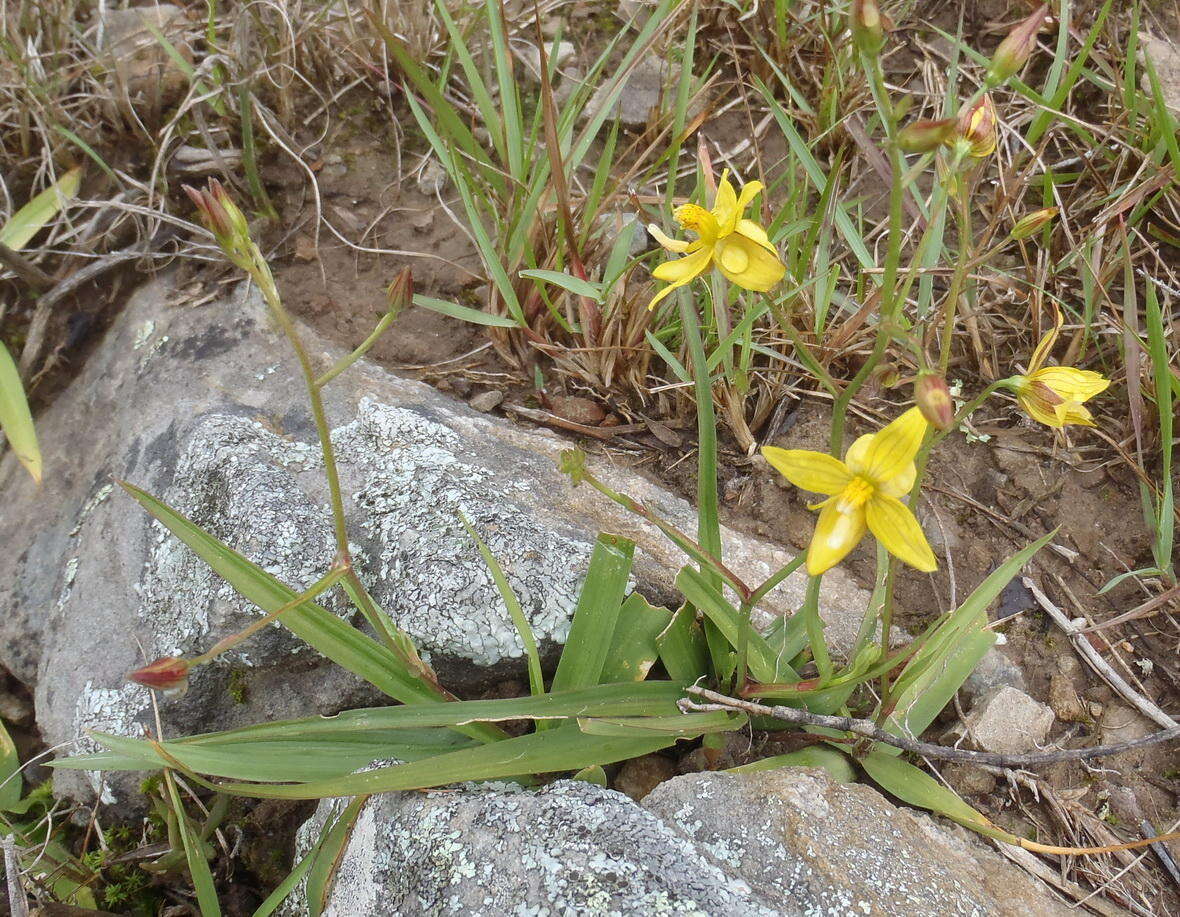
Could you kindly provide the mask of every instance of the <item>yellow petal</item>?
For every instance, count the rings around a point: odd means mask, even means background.
[[[854,443],[850,446],[845,455],[845,463],[853,473],[863,470],[865,465],[865,459],[873,439],[873,434],[864,434],[856,439]]]
[[[769,239],[764,229],[758,224],[752,220],[748,219],[742,219],[738,221],[735,231],[768,250],[777,255],[777,249]]]
[[[740,216],[738,205],[738,199],[734,189],[728,178],[728,168],[723,172],[719,182],[712,212],[718,224],[720,235],[725,235],[733,231],[735,223]]]
[[[864,535],[866,528],[865,512],[863,507],[858,507],[850,512],[842,512],[836,499],[825,503],[820,512],[807,555],[807,570],[810,575],[819,575],[839,563],[856,545]]]
[[[1017,400],[1021,408],[1031,417],[1035,420],[1050,427],[1060,427],[1064,425],[1061,419],[1056,414],[1056,405],[1050,404],[1043,399],[1039,398],[1029,389],[1018,389],[1017,394]]]
[[[763,189],[763,184],[759,181],[752,181],[743,186],[737,200],[737,209],[739,217],[743,214],[745,210],[754,199]]]
[[[916,466],[912,461],[898,476],[881,483],[878,487],[879,491],[889,496],[900,498],[909,494],[913,487],[917,477]]]
[[[669,286],[660,291],[648,304],[648,309],[652,308],[673,290],[688,283],[708,267],[712,257],[712,248],[702,247],[696,251],[681,258],[660,264],[651,272],[654,278],[668,282]]]
[[[831,495],[841,492],[852,478],[843,462],[829,455],[807,450],[785,449],[767,446],[762,448],[762,454],[772,466],[797,487],[812,492]]]
[[[690,243],[686,241],[677,240],[667,236],[656,224],[652,223],[647,226],[648,232],[664,249],[672,252],[683,253],[688,250]]]
[[[1037,371],[1044,362],[1057,338],[1063,325],[1063,317],[1059,309],[1054,306],[1055,319],[1053,328],[1046,332],[1035,348],[1028,369],[1030,376]]]
[[[1058,422],[1058,426],[1076,425],[1085,426],[1096,426],[1088,409],[1076,401],[1066,401],[1055,406],[1053,410]]]
[[[717,245],[717,266],[730,281],[745,289],[761,292],[770,291],[785,275],[785,268],[775,254],[741,234],[734,233],[720,240]]]
[[[1110,386],[1110,381],[1097,372],[1069,367],[1046,367],[1038,370],[1032,374],[1032,379],[1046,384],[1055,392],[1067,401],[1083,402],[1106,390]]]
[[[873,436],[862,460],[863,464],[849,462],[849,468],[854,474],[861,473],[878,486],[903,474],[915,458],[927,429],[928,424],[917,407],[908,410]]]
[[[936,559],[917,520],[909,509],[896,498],[877,492],[868,501],[865,508],[866,521],[869,528],[887,551],[920,571],[931,572],[937,569]]]

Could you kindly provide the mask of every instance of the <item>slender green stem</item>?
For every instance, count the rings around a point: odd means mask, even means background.
[[[960,223],[958,256],[944,308],[939,361],[939,371],[944,376],[950,360],[954,326],[959,302],[963,292],[971,260],[972,242],[972,225],[969,186],[968,177],[960,176],[957,190]]]
[[[769,592],[775,588],[784,580],[802,566],[806,559],[806,550],[803,550],[760,585],[750,594],[749,601],[755,608]]]
[[[897,294],[897,280],[903,237],[904,165],[901,152],[896,142],[897,123],[896,112],[889,99],[879,58],[875,56],[862,55],[862,60],[874,98],[886,132],[886,146],[891,168],[891,178],[886,256],[879,295],[880,305],[876,338],[871,353],[852,380],[836,399],[833,410],[830,450],[838,458],[843,452],[843,439],[846,415],[852,400],[884,356],[894,329],[896,314],[901,301]]]
[[[809,580],[802,609],[800,613],[804,615],[804,621],[813,658],[817,667],[820,686],[825,685],[833,676],[833,666],[824,635],[824,623],[819,612],[819,603],[821,576],[812,576]]]
[[[315,386],[320,390],[367,353],[397,317],[397,311],[391,310],[385,313],[370,334],[354,351],[342,358],[331,368],[315,380]]]
[[[808,369],[834,398],[840,398],[840,388],[838,384],[816,358],[799,334],[792,321],[792,310],[781,306],[771,295],[765,294],[766,301],[780,328],[791,342],[795,353]]]

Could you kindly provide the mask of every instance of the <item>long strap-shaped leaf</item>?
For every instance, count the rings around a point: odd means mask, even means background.
[[[325,656],[403,703],[437,702],[442,699],[437,687],[424,681],[411,672],[397,656],[350,625],[313,602],[306,602],[283,613],[278,621]],[[123,482],[123,487],[150,513],[208,564],[239,593],[267,612],[275,611],[296,597],[297,593],[274,577],[147,492]],[[493,741],[503,737],[503,732],[492,726],[476,724],[457,728],[462,732],[485,741]]]

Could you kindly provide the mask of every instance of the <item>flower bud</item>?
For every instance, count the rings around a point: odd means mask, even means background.
[[[252,244],[247,219],[220,182],[211,178],[207,190],[196,189],[187,185],[183,186],[186,193],[197,208],[202,222],[213,235],[218,245],[232,262],[245,269],[249,269]]]
[[[1010,232],[1009,237],[1013,240],[1020,240],[1028,238],[1055,219],[1060,209],[1055,206],[1038,210],[1028,214],[1015,223]]]
[[[968,143],[968,155],[973,158],[981,159],[990,155],[996,149],[996,132],[997,120],[994,106],[989,95],[985,92],[974,104],[966,108],[960,113],[957,124],[958,136]]]
[[[411,268],[405,267],[397,276],[387,289],[387,302],[389,307],[388,311],[396,317],[402,311],[412,304],[414,293],[414,286]]]
[[[921,120],[913,122],[905,127],[899,132],[897,140],[901,150],[908,153],[922,153],[929,152],[954,139],[956,132],[956,119],[942,119],[940,120]]]
[[[943,432],[950,430],[954,422],[954,404],[946,382],[940,375],[927,371],[920,371],[915,384],[915,401],[922,415],[930,425]]]
[[[852,0],[850,11],[850,27],[856,47],[866,54],[877,54],[884,44],[885,36],[883,17],[876,0]]]
[[[187,689],[190,664],[187,660],[175,657],[162,657],[144,667],[129,673],[127,677],[131,681],[158,690],[182,692]]]
[[[1014,27],[998,46],[990,63],[987,78],[987,84],[994,87],[1004,82],[1022,69],[1036,47],[1038,34],[1045,22],[1048,4],[1044,2],[1031,15]]]

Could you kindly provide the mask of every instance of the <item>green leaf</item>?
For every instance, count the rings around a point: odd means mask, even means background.
[[[985,629],[988,622],[986,609],[1031,558],[1055,536],[1056,529],[1017,553],[989,575],[966,600],[941,623],[919,651],[915,653],[892,686],[896,700],[893,711],[882,726],[896,735],[919,736],[946,705],[996,639],[994,632]]]
[[[37,195],[14,214],[0,229],[0,243],[19,251],[51,220],[60,212],[68,201],[76,196],[80,186],[82,170],[80,166],[69,170],[53,184]]]
[[[599,535],[591,557],[589,568],[571,624],[570,631],[551,685],[554,692],[599,684],[602,677],[623,598],[628,586],[635,544],[628,539],[603,533]]]
[[[571,779],[596,785],[604,788],[608,786],[608,781],[606,773],[600,765],[592,765],[577,772]]]
[[[860,759],[859,763],[873,780],[886,791],[912,805],[938,813],[980,833],[1010,843],[1019,845],[1019,840],[1001,829],[964,801],[955,793],[915,766],[897,757],[876,749]]]
[[[361,811],[368,800],[368,796],[361,796],[351,800],[330,826],[326,825],[320,841],[306,859],[310,860],[307,871],[308,877],[305,896],[308,906],[310,917],[319,917],[327,903],[338,868],[346,850]]]
[[[745,765],[727,769],[726,773],[749,773],[773,770],[782,767],[804,767],[823,768],[836,782],[847,783],[855,782],[856,773],[848,756],[844,753],[833,748],[821,745],[810,745],[793,752],[761,759]]]
[[[657,641],[672,620],[673,614],[669,609],[652,605],[641,595],[633,593],[623,603],[615,628],[610,648],[598,680],[604,683],[609,683],[644,680],[660,653]]]
[[[402,702],[427,702],[441,699],[438,690],[409,669],[402,658],[313,602],[305,602],[281,614],[277,621],[328,658]],[[296,592],[153,496],[131,485],[121,482],[123,487],[162,524],[190,548],[239,593],[267,612],[275,611],[298,597]],[[490,742],[503,735],[489,726],[471,728],[462,727],[461,731]]]
[[[194,829],[182,804],[174,781],[170,773],[166,772],[165,779],[172,808],[175,815],[191,879],[193,883],[202,917],[220,917],[221,912],[215,885],[206,856],[204,844]]]
[[[470,323],[494,327],[517,327],[517,322],[510,317],[497,315],[436,298],[415,294],[413,298],[413,304],[438,313]]]
[[[586,734],[573,725],[557,728],[435,756],[418,761],[388,766],[335,778],[282,785],[224,782],[212,787],[220,792],[263,798],[312,799],[429,788],[467,781],[515,778],[529,774],[574,771],[596,764],[604,765],[636,757],[668,747],[677,740],[674,736],[655,735],[651,732],[625,737],[605,737]],[[94,734],[96,740],[109,747],[117,746],[110,736]]]
[[[0,427],[15,455],[38,485],[42,479],[42,459],[31,413],[17,366],[4,343],[0,340]]]
[[[708,653],[703,633],[696,619],[696,609],[687,602],[675,614],[667,627],[656,639],[662,661],[671,678],[684,684],[690,684],[708,673]]]
[[[676,584],[687,600],[703,613],[727,642],[732,646],[738,645],[740,634],[745,624],[743,616],[705,578],[698,570],[687,566],[682,568],[676,579]],[[750,627],[748,635],[748,662],[751,673],[757,681],[771,683],[783,681],[797,681],[798,677],[784,659],[778,659],[763,637]]]
[[[16,747],[4,724],[0,721],[0,811],[10,811],[21,802],[23,784],[20,768],[21,767]]]
[[[519,272],[520,276],[538,281],[555,285],[576,295],[588,297],[599,303],[603,301],[604,295],[603,291],[599,285],[562,272],[538,269],[528,269]]]
[[[653,734],[689,738],[721,732],[728,732],[743,728],[748,722],[746,715],[723,711],[692,713],[661,717],[639,717],[582,719],[577,722],[580,730],[588,735],[611,736],[648,736]]]

